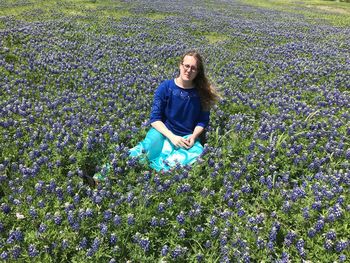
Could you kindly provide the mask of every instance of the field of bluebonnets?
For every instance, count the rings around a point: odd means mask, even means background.
[[[259,7],[252,1],[78,1],[0,0],[0,7],[0,233],[0,260],[28,262],[216,262],[299,262],[303,260],[314,262],[342,262],[350,259],[350,138],[350,27],[349,4],[319,1],[259,1]],[[204,154],[196,165],[158,174],[128,156],[128,149],[145,136],[154,91],[160,82],[176,75],[179,54],[194,47],[205,56],[208,75],[220,90],[223,98],[212,111]],[[110,162],[109,180],[93,188],[84,183],[85,174],[93,174],[105,162]]]

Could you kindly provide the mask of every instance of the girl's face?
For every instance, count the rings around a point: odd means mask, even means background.
[[[192,82],[195,78],[197,75],[198,70],[197,66],[197,62],[195,58],[192,56],[185,56],[182,63],[180,65],[180,78],[185,82]]]

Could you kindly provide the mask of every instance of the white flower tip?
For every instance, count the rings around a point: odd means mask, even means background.
[[[19,213],[16,213],[16,218],[20,220],[25,218],[25,216]]]

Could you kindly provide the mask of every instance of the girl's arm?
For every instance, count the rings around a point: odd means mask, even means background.
[[[197,139],[202,132],[204,131],[204,127],[200,126],[196,126],[193,132],[192,137],[194,137],[194,139]]]

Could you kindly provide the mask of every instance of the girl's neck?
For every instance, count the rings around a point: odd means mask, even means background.
[[[180,77],[176,77],[178,78],[175,78],[175,81],[176,85],[177,85],[182,88],[186,89],[190,89],[193,88],[193,82],[191,81],[183,81]]]

